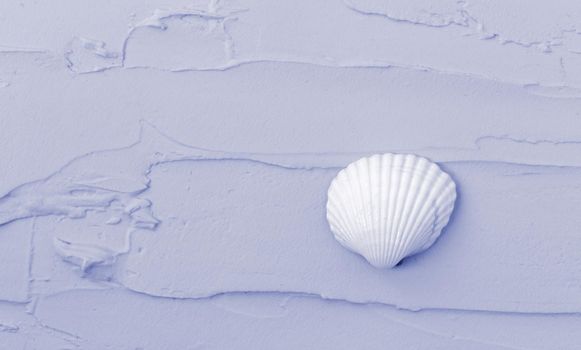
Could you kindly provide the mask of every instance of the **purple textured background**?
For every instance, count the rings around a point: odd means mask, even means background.
[[[283,1],[65,0],[44,1],[1,2],[0,8],[0,349],[140,349],[578,349],[581,338],[581,87],[581,5],[578,1],[388,0]],[[436,245],[392,270],[377,270],[335,242],[325,219],[326,189],[338,170],[360,157],[379,152],[413,152],[438,162],[457,181],[459,196],[453,218]]]

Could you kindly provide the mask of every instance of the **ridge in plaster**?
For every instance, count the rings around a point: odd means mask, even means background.
[[[253,12],[253,6],[227,8],[227,4],[211,3],[208,7],[175,9],[161,8],[155,9],[151,15],[135,22],[126,33],[118,50],[107,49],[104,42],[75,36],[67,46],[64,56],[67,68],[77,74],[98,73],[114,69],[153,69],[172,72],[223,70],[235,68],[243,64],[260,62],[301,63],[341,68],[360,67],[398,67],[417,70],[429,70],[440,73],[471,76],[525,87],[528,91],[550,97],[560,97],[577,98],[578,85],[575,79],[565,78],[559,75],[549,79],[528,75],[516,78],[498,71],[484,71],[446,67],[429,60],[418,62],[394,58],[390,55],[371,53],[354,57],[339,54],[320,56],[313,52],[277,51],[236,50],[237,46],[245,47],[249,44],[238,34],[239,22],[244,22],[247,14]],[[479,39],[494,40],[502,44],[514,44],[524,49],[534,48],[549,53],[559,49],[566,43],[571,43],[572,49],[566,48],[554,53],[565,57],[575,51],[575,29],[564,28],[556,38],[542,40],[529,40],[507,37],[496,31],[488,32],[483,24],[472,14],[469,3],[453,1],[435,10],[428,10],[433,5],[419,3],[411,9],[395,1],[389,13],[382,10],[365,10],[366,6],[383,6],[371,1],[346,1],[344,6],[361,15],[379,15],[397,23],[404,22],[410,26],[421,25],[437,30],[451,26],[461,29],[449,34],[453,36],[473,36]],[[555,64],[555,70],[559,69],[559,59],[547,61],[545,57],[539,57],[545,62]],[[542,90],[526,88],[537,84]],[[564,93],[565,88],[570,91]]]
[[[144,274],[133,274],[132,270],[147,263],[153,257],[141,254],[126,256],[127,252],[134,252],[150,241],[162,255],[162,247],[184,237],[174,235],[181,233],[175,226],[175,218],[164,213],[159,219],[153,208],[159,209],[159,204],[153,200],[171,189],[166,186],[156,189],[167,180],[153,188],[152,175],[158,180],[160,168],[188,165],[192,161],[196,161],[194,169],[210,169],[215,165],[234,167],[229,171],[260,170],[287,176],[307,176],[298,182],[304,187],[308,182],[313,186],[329,177],[350,161],[359,157],[357,153],[334,154],[330,153],[312,154],[260,154],[211,151],[186,145],[167,136],[147,122],[142,122],[140,135],[138,141],[126,147],[91,152],[75,158],[47,178],[23,184],[0,198],[0,212],[1,224],[33,217],[55,217],[57,221],[53,230],[61,231],[67,235],[58,234],[52,241],[56,252],[62,259],[79,267],[84,276],[100,279],[90,271],[95,267],[116,265],[124,255],[123,264],[113,275],[113,279],[107,281],[119,287],[169,298],[204,296],[235,290],[253,292],[253,288],[240,285],[217,288],[203,283],[192,289],[158,289],[152,285],[145,289],[143,283],[148,281]],[[444,167],[482,167],[532,170],[526,165],[519,166],[509,163],[464,159],[445,162]],[[319,293],[331,298],[359,301],[372,299],[378,302],[387,302],[384,296],[367,296],[347,295],[322,289]],[[565,174],[577,172],[575,167],[555,168],[537,165],[532,167],[548,174],[558,171]],[[526,311],[533,312],[547,308],[553,312],[566,312],[576,307],[568,305],[548,305]],[[400,300],[393,302],[401,308],[420,309],[427,305]],[[148,231],[156,231],[165,224],[164,235],[147,235]],[[507,141],[528,148],[541,146],[509,140]],[[279,292],[301,292],[300,288],[287,287]],[[114,230],[100,239],[104,227],[110,227]],[[499,308],[503,311],[513,310],[509,303]],[[492,305],[483,305],[479,309],[494,310]],[[214,217],[202,217],[201,224]],[[96,228],[92,234],[84,231],[92,227]],[[44,232],[35,235],[40,238],[48,233]],[[266,284],[257,291],[268,289]],[[182,183],[182,179],[168,183]],[[59,222],[59,218],[72,219]],[[197,239],[194,234],[187,239]],[[557,147],[569,147],[566,143]],[[132,247],[137,240],[138,246]],[[456,306],[462,309],[466,306]],[[494,139],[488,141],[499,142]]]

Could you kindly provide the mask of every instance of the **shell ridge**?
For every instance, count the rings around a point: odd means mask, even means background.
[[[370,209],[375,207],[373,202],[374,198],[372,186],[373,184],[372,180],[373,178],[371,169],[373,164],[372,157],[367,159],[367,165],[362,169],[364,170],[363,174],[367,181],[362,182],[365,184],[364,189],[362,196],[363,202],[367,204],[366,209],[367,231],[368,229],[369,234],[374,235],[376,234],[374,223],[374,214],[375,210]],[[377,244],[372,244],[370,251],[373,256],[376,260],[380,257],[378,249]]]
[[[439,217],[438,213],[435,213],[435,216],[431,231],[432,231],[432,235],[430,235],[424,244],[418,248],[417,252],[423,251],[431,246],[439,236],[440,231],[437,231],[437,223],[439,219]]]
[[[398,195],[394,184],[398,179],[395,175],[393,169],[395,168],[399,158],[393,154],[387,154],[383,156],[384,164],[386,168],[387,177],[387,181],[385,186],[386,190],[386,206],[384,210],[385,218],[383,229],[384,236],[382,240],[384,245],[384,256],[385,264],[389,263],[391,256],[391,248],[393,244],[394,235],[385,232],[392,232],[394,209],[394,198]]]
[[[428,200],[430,193],[430,188],[435,181],[434,170],[431,166],[430,169],[425,176],[421,184],[420,190],[417,192],[421,195],[416,198],[413,214],[408,218],[408,222],[406,222],[405,230],[409,232],[416,231],[417,229],[418,223],[423,217],[427,211],[426,207],[429,206]]]
[[[394,226],[395,206],[395,202],[398,195],[400,177],[396,175],[395,170],[398,166],[399,162],[401,158],[396,155],[393,157],[392,166],[390,170],[391,177],[390,186],[390,193],[388,206],[389,218],[388,250],[386,256],[387,260],[390,261],[392,254],[394,242],[394,236],[393,232]]]
[[[337,200],[341,203],[341,210],[339,215],[342,215],[341,221],[345,223],[346,228],[346,232],[342,232],[350,241],[355,241],[357,237],[356,226],[357,228],[357,223],[353,222],[354,221],[349,219],[353,217],[353,205],[348,205],[353,203],[352,196],[351,186],[345,186],[347,190],[343,191],[336,191]],[[344,191],[345,195],[342,194]]]
[[[337,216],[341,216],[342,223],[343,221],[349,232],[341,231],[333,231],[335,237],[339,237],[343,240],[350,237],[354,243],[356,240],[355,233],[356,225],[351,218],[353,218],[353,207],[348,199],[352,194],[351,188],[349,185],[349,179],[346,173],[346,169],[343,169],[332,182],[329,191],[329,198],[327,206],[331,208],[331,213],[334,213],[333,206],[338,208]],[[333,203],[336,201],[340,203],[337,204]],[[333,202],[332,205],[328,203]],[[341,189],[345,189],[342,192]]]
[[[436,206],[433,204],[428,207],[430,208],[426,216],[422,222],[422,225],[418,229],[418,236],[422,239],[418,239],[410,254],[414,254],[420,251],[426,240],[430,240],[430,237],[438,236],[440,234],[434,231],[436,224],[436,220],[438,216]]]
[[[410,190],[413,179],[413,176],[401,176],[405,181],[405,186],[399,191],[404,194],[402,199],[397,202],[401,204],[397,208],[397,214],[396,218],[394,218],[397,222],[395,231],[396,237],[396,242],[394,254],[392,258],[394,258],[398,261],[392,261],[392,263],[398,263],[402,254],[406,247],[403,245],[405,233],[402,232],[401,223],[405,216],[407,203],[412,191]],[[416,157],[407,157],[404,163],[403,174],[406,175],[413,175],[413,171],[411,171],[415,165]],[[413,163],[408,165],[408,161]]]
[[[428,225],[423,233],[422,238],[426,243],[415,248],[414,253],[424,250],[433,244],[440,235],[443,228],[447,223],[442,224],[440,220],[444,219],[448,220],[451,213],[450,206],[450,200],[452,196],[447,193],[448,189],[448,181],[451,180],[444,175],[437,180],[444,182],[434,189],[435,193],[437,188],[444,191],[445,195],[441,197],[441,201],[431,196],[433,212],[433,224],[431,225],[431,229],[428,229],[430,225]],[[446,191],[442,190],[443,187]]]
[[[416,235],[414,231],[408,229],[408,223],[415,213],[414,210],[420,198],[422,185],[425,181],[425,174],[420,170],[424,164],[424,158],[416,157],[414,166],[412,168],[410,175],[411,180],[409,187],[406,191],[409,194],[404,203],[405,210],[402,214],[402,219],[398,227],[398,231],[402,237],[402,241],[400,245],[400,251],[397,256],[403,256],[409,251],[409,244],[413,244]],[[411,198],[411,202],[408,203],[408,198]]]
[[[368,165],[366,173],[367,182],[368,186],[367,185],[365,194],[369,197],[369,201],[371,208],[374,208],[376,203],[375,204],[374,185],[373,187],[374,181],[374,169],[375,163],[374,161],[375,157],[373,156],[368,158]],[[375,210],[369,210],[369,220],[370,224],[369,228],[371,233],[374,237],[374,241],[377,241],[378,236],[375,224]],[[380,256],[379,248],[377,244],[372,244],[372,254],[377,258],[381,257]]]
[[[410,158],[403,158],[403,162],[400,171],[400,184],[398,190],[398,194],[397,198],[395,202],[395,211],[393,219],[395,225],[393,230],[394,240],[393,248],[392,253],[389,260],[390,265],[394,265],[397,264],[397,257],[399,256],[401,248],[401,234],[399,226],[400,226],[402,214],[405,208],[405,202],[409,193],[408,189],[410,182],[406,174],[405,170],[407,167],[407,163]]]
[[[415,222],[411,229],[418,232],[418,240],[421,240],[425,238],[425,226],[429,224],[429,220],[433,220],[433,212],[438,210],[439,204],[434,201],[434,197],[439,193],[439,189],[438,182],[441,181],[441,171],[435,164],[431,170],[431,180],[427,183],[431,187],[426,191],[426,196],[423,200],[423,204],[418,214],[418,217]]]
[[[388,175],[386,171],[387,167],[386,163],[391,161],[390,157],[386,156],[380,156],[380,186],[379,190],[380,194],[379,214],[380,212],[379,225],[379,232],[383,233],[385,229],[387,218],[385,211],[384,204],[388,195],[389,188],[385,188],[388,183],[388,179],[386,178]],[[385,258],[386,252],[386,240],[384,236],[380,241],[380,251]]]
[[[344,220],[343,216],[339,214],[332,208],[335,204],[329,204],[331,205],[326,208],[328,208],[327,213],[327,217],[328,221],[332,221],[335,223],[330,225],[332,229],[335,228],[344,233],[344,236],[350,240],[354,239],[353,238],[352,235],[347,226],[344,222]],[[339,235],[334,235],[337,236]]]
[[[368,212],[365,202],[364,193],[362,186],[362,181],[358,181],[357,184],[358,194],[358,198],[360,202],[362,211],[360,212],[358,217],[362,222],[363,229],[362,233],[365,234],[370,232],[368,225],[368,215],[365,214]],[[357,164],[355,168],[356,172],[356,178],[361,179],[361,173],[360,168],[363,164],[368,165],[368,158],[365,158],[365,160]],[[371,251],[371,255],[373,258],[373,251]],[[367,248],[369,251],[368,247]]]
[[[427,210],[424,209],[429,206],[429,199],[431,192],[428,187],[434,183],[434,176],[430,176],[433,172],[433,168],[430,166],[428,171],[422,172],[418,175],[422,177],[421,181],[420,190],[418,191],[418,195],[415,199],[414,204],[414,211],[408,216],[404,230],[407,234],[405,240],[405,244],[408,249],[406,253],[410,253],[410,251],[414,250],[417,243],[423,236],[422,231],[418,229],[417,224],[420,220],[423,221],[426,219]],[[408,227],[408,222],[416,223]],[[423,162],[424,165],[427,165]]]
[[[381,211],[382,201],[382,196],[381,187],[383,181],[381,177],[381,157],[373,156],[376,161],[375,168],[378,170],[374,173],[377,174],[376,179],[376,187],[375,189],[378,209],[376,215],[374,223],[374,231],[376,231],[376,235],[378,254],[379,256],[383,256],[382,244],[381,235],[381,219],[382,215]]]
[[[342,215],[340,214],[342,210],[341,191],[337,191],[336,188],[337,187],[336,180],[333,180],[328,191],[328,196],[329,200],[327,201],[326,210],[327,208],[326,216],[330,227],[333,232],[335,237],[339,236],[334,232],[336,231],[345,232],[346,228]],[[337,227],[337,230],[333,229]]]
[[[421,225],[417,229],[421,236],[421,240],[418,240],[419,243],[414,247],[414,251],[416,251],[422,246],[421,242],[426,239],[435,235],[436,237],[440,234],[437,230],[436,219],[439,216],[440,206],[435,198],[441,186],[437,184],[446,180],[441,177],[438,177],[426,201],[428,205],[427,208],[426,217],[421,221]]]
[[[347,197],[349,201],[345,203],[345,207],[352,213],[347,217],[349,218],[348,223],[349,221],[355,239],[354,242],[356,243],[359,238],[360,232],[356,229],[360,223],[358,221],[358,214],[357,214],[360,209],[358,207],[359,203],[355,199],[355,188],[352,183],[353,183],[351,173],[353,170],[354,166],[343,170],[344,171],[344,175],[346,191],[349,195]]]

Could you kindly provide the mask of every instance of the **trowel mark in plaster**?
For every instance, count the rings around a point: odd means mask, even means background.
[[[500,77],[491,78],[472,72],[456,72],[420,66],[414,66],[372,58],[366,61],[343,60],[336,58],[320,59],[304,56],[274,58],[270,55],[257,55],[250,59],[240,59],[235,57],[235,42],[227,27],[229,22],[239,20],[237,15],[252,9],[234,9],[224,10],[217,1],[211,1],[207,9],[156,9],[153,15],[133,25],[124,38],[120,52],[108,51],[105,43],[97,40],[75,37],[68,46],[64,54],[67,68],[78,74],[101,72],[117,68],[140,68],[164,70],[175,72],[231,69],[246,63],[259,62],[302,63],[335,67],[398,67],[410,69],[428,70],[441,73],[466,75],[523,86],[531,93],[548,97],[563,98],[581,98],[580,88],[560,82],[549,84],[532,83],[528,81],[506,81]],[[410,11],[417,11],[416,16],[405,15],[401,18],[380,12],[368,11],[356,4],[346,1],[345,6],[362,15],[380,15],[396,22],[404,22],[415,25],[424,25],[435,27],[448,26],[452,25],[467,29],[471,28],[471,35],[476,35],[482,39],[495,39],[504,44],[511,43],[525,48],[538,47],[545,51],[559,46],[565,37],[576,30],[564,29],[559,37],[546,41],[526,41],[505,38],[496,33],[489,33],[484,30],[484,25],[468,12],[466,3],[461,1],[442,13],[416,9]],[[208,29],[202,30],[193,26],[192,31],[197,33],[200,41],[189,46],[183,41],[179,47],[173,47],[180,56],[184,55],[183,49],[190,50],[188,61],[177,64],[159,55],[159,49],[151,51],[154,55],[147,54],[135,63],[128,62],[133,56],[128,53],[131,42],[144,27],[166,32],[170,26],[169,21],[186,19],[193,18]],[[145,35],[140,40],[156,40]],[[202,54],[202,52],[215,52],[215,55]],[[213,43],[212,36],[221,38]],[[152,49],[153,43],[144,46]],[[183,38],[192,38],[189,34]],[[457,6],[456,12],[451,10]],[[568,53],[575,53],[569,49]]]
[[[234,58],[234,42],[226,27],[228,21],[232,21],[237,19],[235,15],[246,10],[224,10],[218,5],[218,1],[211,1],[207,9],[183,9],[179,10],[161,9],[156,9],[152,15],[132,26],[124,38],[120,52],[114,52],[107,49],[105,43],[98,40],[76,37],[69,44],[64,56],[67,68],[76,73],[93,73],[115,68],[127,67],[128,47],[139,31],[147,28],[160,31],[167,31],[170,25],[167,23],[173,20],[184,20],[189,19],[193,21],[191,28],[200,40],[208,45],[220,45],[222,52],[218,57],[203,57],[209,50],[196,47],[191,49],[201,53],[198,58],[200,69],[213,69],[217,67],[223,67],[230,66]],[[220,39],[213,44],[209,41],[213,36]],[[171,70],[179,70],[187,67],[172,67]],[[154,49],[155,57],[159,58],[159,51]],[[129,65],[133,68],[141,65]]]
[[[92,72],[97,72],[101,70],[106,66],[112,67],[121,66],[121,58],[119,53],[108,50],[105,42],[81,37],[74,37],[68,45],[64,55],[67,68],[78,73],[83,72],[87,73]]]
[[[235,155],[198,149],[178,143],[157,133],[156,129],[145,123],[145,139],[143,129],[138,142],[128,147],[115,150],[96,151],[77,158],[46,179],[21,185],[0,199],[0,225],[19,219],[45,215],[54,215],[72,218],[84,218],[88,210],[109,210],[113,214],[107,224],[114,224],[126,217],[130,220],[131,224],[126,234],[126,247],[122,250],[113,250],[106,247],[91,245],[58,239],[54,242],[57,253],[65,260],[80,266],[84,273],[94,265],[113,264],[118,256],[130,250],[131,233],[137,228],[154,229],[159,222],[152,214],[150,201],[138,196],[149,188],[149,180],[146,176],[156,164],[178,160],[193,159],[253,159],[248,155]],[[120,178],[107,171],[114,167],[116,156],[126,159],[133,159],[135,163],[130,166],[131,169]],[[73,175],[72,169],[83,169],[89,162],[93,165],[86,168],[105,170],[100,174],[87,174]],[[478,147],[481,141],[492,139],[505,140],[507,137],[482,137],[475,142]],[[96,168],[93,163],[101,164]],[[134,192],[123,192],[130,189]],[[326,166],[332,168],[337,166]]]
[[[489,40],[493,39],[503,45],[511,44],[527,48],[534,48],[546,53],[551,53],[556,48],[565,47],[566,39],[572,33],[578,33],[577,29],[569,26],[559,30],[559,34],[552,36],[548,39],[526,40],[507,36],[500,30],[491,30],[479,16],[472,11],[468,1],[450,1],[438,4],[425,3],[411,10],[409,2],[401,1],[392,1],[387,3],[370,0],[342,0],[346,7],[360,15],[381,17],[391,21],[437,28],[454,26],[467,30],[464,35],[471,35],[483,40]],[[438,11],[429,10],[435,6],[439,6]],[[574,49],[566,52],[575,53]]]
[[[85,271],[96,265],[114,263],[117,256],[129,252],[131,233],[137,229],[154,230],[160,221],[151,212],[151,201],[140,196],[150,188],[149,174],[154,166],[163,163],[182,160],[203,159],[230,160],[234,159],[251,160],[290,169],[339,168],[365,152],[343,155],[323,154],[327,161],[325,166],[320,165],[321,158],[317,156],[310,162],[308,154],[294,156],[305,161],[302,165],[282,160],[289,155],[232,153],[206,150],[186,145],[159,133],[156,128],[144,122],[137,142],[125,148],[92,152],[76,158],[51,175],[44,179],[23,184],[19,186],[0,198],[0,226],[13,221],[33,217],[51,215],[62,216],[72,219],[84,218],[88,211],[106,211],[112,215],[104,224],[115,224],[126,218],[130,223],[128,230],[126,247],[120,251],[111,250],[110,247],[89,246],[67,240],[55,240],[56,251],[66,260],[80,266]],[[581,142],[574,141],[554,142],[548,140],[535,142],[515,139],[505,136],[482,136],[475,141],[475,153],[481,149],[481,143],[485,141],[513,142],[536,147],[540,144],[549,145],[551,153],[557,147],[577,147]],[[99,169],[99,172],[87,172],[86,169]]]
[[[559,342],[554,340],[564,336],[579,323],[576,316],[564,315],[529,315],[509,313],[476,313],[457,310],[430,310],[419,312],[413,312],[402,310],[389,306],[364,303],[354,304],[341,300],[328,300],[318,296],[280,293],[226,293],[207,299],[184,299],[166,298],[137,294],[129,290],[109,289],[111,290],[69,290],[57,294],[45,296],[36,318],[49,326],[59,326],[59,331],[68,334],[74,339],[81,340],[80,335],[88,334],[75,326],[59,323],[59,318],[52,318],[51,311],[65,304],[69,306],[66,315],[74,319],[90,310],[93,315],[109,314],[111,305],[127,305],[129,309],[146,307],[152,314],[159,315],[160,309],[169,310],[168,315],[180,310],[179,314],[200,315],[195,310],[211,308],[213,316],[224,317],[223,311],[233,318],[242,318],[241,322],[257,321],[274,322],[287,318],[294,322],[296,316],[307,317],[318,315],[317,310],[323,313],[344,308],[348,317],[356,317],[360,313],[365,313],[365,319],[374,318],[380,322],[385,322],[392,327],[399,325],[419,335],[423,334],[454,343],[475,345],[482,344],[490,348],[523,350],[532,348],[528,344],[533,343],[525,331],[537,325],[560,325],[571,324],[562,330],[550,333],[544,345],[556,344],[569,345],[568,341]],[[484,322],[492,322],[498,325],[475,332],[471,326]],[[516,334],[512,337],[507,337],[505,331],[498,331],[503,327],[515,328]],[[103,297],[110,302],[91,304]],[[315,313],[306,311],[315,308]],[[559,327],[548,327],[553,331]],[[532,318],[536,323],[529,323]]]
[[[131,235],[136,228],[154,230],[159,222],[152,214],[150,201],[141,197],[150,187],[149,175],[154,167],[164,163],[188,160],[245,160],[287,169],[338,169],[359,155],[351,154],[344,155],[322,154],[311,158],[309,154],[295,155],[289,164],[288,155],[272,154],[250,154],[210,151],[185,145],[160,133],[151,125],[143,123],[139,141],[125,148],[92,152],[76,158],[46,179],[23,184],[0,199],[0,226],[11,221],[45,215],[52,215],[66,217],[73,219],[82,218],[90,211],[103,211],[112,214],[110,222],[115,223],[120,218],[130,220],[130,227],[126,233],[126,246],[122,249],[111,249],[106,245],[93,245],[57,237],[55,241],[55,250],[64,260],[77,265],[86,273],[95,266],[115,263],[117,256],[130,251]],[[515,139],[517,143],[532,143],[532,147],[549,141],[520,141]],[[480,139],[503,140],[508,137],[485,136]],[[99,174],[84,174],[85,169],[99,169]],[[331,160],[322,167],[321,160]],[[272,291],[279,293],[288,293],[288,291]],[[120,287],[126,287],[111,280]],[[476,140],[475,145],[479,144],[481,140]],[[126,166],[120,168],[119,163]],[[125,159],[125,163],[118,162]]]

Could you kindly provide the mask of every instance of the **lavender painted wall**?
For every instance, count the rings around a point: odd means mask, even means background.
[[[294,1],[62,0],[44,1],[0,2],[0,349],[528,349],[578,349],[581,338],[581,35],[581,4],[577,1],[448,1],[352,0]],[[392,270],[377,270],[335,242],[325,219],[326,189],[338,170],[359,157],[380,152],[413,152],[438,162],[457,181],[459,198],[450,224],[433,247]]]

